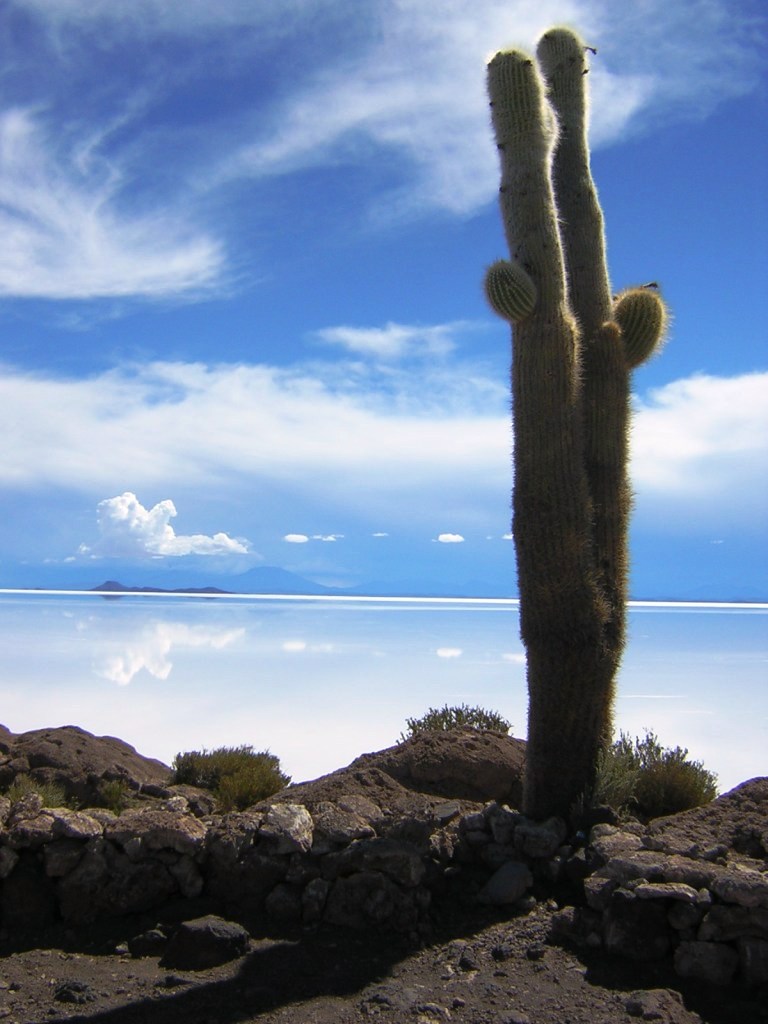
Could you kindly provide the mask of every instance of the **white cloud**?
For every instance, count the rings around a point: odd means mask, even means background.
[[[382,328],[338,326],[315,331],[315,336],[327,343],[339,345],[353,352],[388,360],[416,354],[422,356],[445,356],[454,350],[453,335],[470,327],[466,322],[461,321],[453,324],[444,324],[422,327],[389,322]]]
[[[631,442],[633,483],[641,498],[677,500],[698,504],[697,517],[720,516],[726,503],[732,507],[728,518],[760,509],[768,513],[768,371],[725,378],[706,375],[695,375],[652,390],[649,394],[636,402]]]
[[[302,640],[294,640],[290,641],[286,641],[282,643],[281,648],[285,653],[296,653],[305,651],[308,646],[306,642]]]
[[[4,239],[0,252],[0,295],[68,299],[137,296],[152,298],[205,289],[215,284],[223,267],[224,255],[219,242],[184,223],[183,219],[160,208],[141,214],[121,212],[116,200],[120,185],[120,172],[110,164],[92,159],[84,166],[78,154],[92,144],[79,139],[73,152],[59,152],[31,111],[16,108],[0,113],[0,234]]]
[[[163,556],[246,554],[249,549],[247,543],[231,538],[226,533],[217,533],[212,536],[200,535],[177,535],[169,521],[178,514],[172,500],[161,501],[147,510],[130,491],[118,496],[101,501],[97,508],[97,520],[100,538],[94,546],[81,545],[81,553],[98,556],[127,557],[140,555]]]
[[[462,648],[442,647],[436,650],[437,657],[443,659],[453,659],[461,657],[463,653]]]
[[[138,493],[162,489],[176,494],[238,486],[264,495],[264,507],[287,492],[291,506],[394,525],[424,521],[435,540],[434,511],[449,508],[455,523],[470,521],[479,508],[505,508],[512,479],[509,466],[510,430],[506,392],[459,364],[443,368],[440,376],[396,375],[390,393],[371,392],[367,378],[338,381],[336,370],[324,381],[321,366],[288,371],[262,366],[155,363],[133,369],[119,369],[84,380],[69,380],[0,368],[0,434],[7,440],[0,450],[0,487],[30,491],[56,487],[84,495],[118,493],[128,478]],[[768,477],[768,376],[768,372],[731,377],[695,376],[670,383],[637,399],[632,436],[631,477],[638,496],[636,521],[655,515],[662,502],[667,522],[706,523],[707,538],[721,536],[729,523],[759,522],[766,513],[765,481]],[[161,539],[168,522],[161,507],[150,520]],[[233,542],[221,534],[221,547]],[[308,543],[311,534],[294,534]]]
[[[340,539],[344,538],[344,534],[329,534],[327,535],[317,534],[312,536],[312,540],[317,540],[323,542],[335,542]]]
[[[446,544],[461,543],[466,539],[462,535],[453,533],[441,533],[437,538],[437,542]]]
[[[309,536],[302,534],[291,533],[286,535],[282,538],[285,542],[295,544],[303,544],[309,542]]]
[[[523,652],[506,652],[502,654],[502,660],[513,664],[524,665],[527,663],[527,655]]]

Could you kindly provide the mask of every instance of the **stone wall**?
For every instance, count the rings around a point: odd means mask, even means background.
[[[565,906],[552,914],[551,940],[594,948],[637,960],[671,958],[678,974],[726,984],[736,981],[756,986],[768,983],[768,871],[762,832],[745,856],[718,844],[675,852],[661,833],[640,825],[595,825],[587,835],[572,836],[559,818],[536,824],[505,805],[491,803],[467,815],[459,802],[436,803],[424,816],[372,824],[369,801],[353,795],[312,805],[277,803],[237,814],[196,816],[187,799],[178,795],[117,815],[102,809],[75,810],[42,808],[39,797],[31,794],[13,805],[0,796],[0,929],[6,933],[41,930],[60,920],[79,928],[99,918],[158,911],[173,901],[204,899],[232,916],[261,915],[281,924],[312,926],[323,922],[353,928],[387,928],[419,937],[427,937],[434,914],[462,900],[523,912],[555,893],[570,893]]]

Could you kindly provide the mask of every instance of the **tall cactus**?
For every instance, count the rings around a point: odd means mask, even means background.
[[[568,815],[576,801],[591,790],[600,749],[610,740],[615,677],[623,651],[628,564],[627,535],[630,500],[627,472],[630,371],[658,348],[666,328],[666,308],[656,289],[630,289],[613,300],[606,263],[602,213],[591,175],[587,142],[586,47],[570,29],[554,28],[538,41],[537,60],[517,50],[498,53],[487,67],[493,126],[501,161],[500,204],[511,260],[496,261],[486,272],[486,294],[493,309],[513,324],[512,371],[514,442],[513,524],[520,593],[521,634],[528,654],[529,720],[524,810],[531,816]]]

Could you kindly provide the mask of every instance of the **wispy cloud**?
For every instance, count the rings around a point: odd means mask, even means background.
[[[364,327],[338,326],[321,329],[315,332],[315,336],[323,342],[339,346],[352,352],[388,360],[397,359],[407,356],[446,356],[455,349],[454,336],[473,327],[465,321],[425,326],[417,326],[390,322],[382,327]]]
[[[267,188],[279,178],[325,165],[375,168],[365,203],[375,220],[428,217],[436,211],[464,217],[494,200],[499,177],[490,132],[484,81],[485,59],[507,44],[531,45],[548,24],[567,22],[579,28],[600,51],[591,63],[593,143],[606,145],[653,124],[699,116],[755,86],[765,40],[765,22],[746,9],[736,17],[728,0],[692,0],[684,5],[651,0],[636,11],[594,0],[445,0],[438,15],[421,0],[371,0],[364,4],[326,0],[281,0],[281,4],[256,4],[247,0],[192,0],[180,5],[161,0],[8,0],[7,10],[37,28],[36,43],[3,69],[10,99],[0,113],[0,227],[4,240],[0,263],[0,295],[62,299],[195,296],[236,275],[235,255],[246,242],[237,234],[243,211],[232,212],[233,180],[258,178]],[[385,356],[404,344],[390,324],[379,336],[339,327],[325,340]],[[215,103],[200,102],[222,88],[220,68],[227,67],[227,101],[217,115]],[[291,65],[297,72],[265,82],[253,70]],[[167,118],[167,106],[186,113],[179,121]]]
[[[99,540],[92,545],[82,544],[79,553],[97,557],[132,557],[143,556],[160,557],[167,556],[248,554],[249,546],[245,541],[234,539],[222,532],[209,536],[200,534],[186,535],[176,534],[169,520],[178,514],[170,498],[159,502],[150,509],[145,508],[131,491],[99,502],[96,515],[99,534]]]
[[[90,299],[107,297],[163,297],[204,290],[217,282],[225,257],[220,243],[161,208],[139,213],[122,210],[116,200],[120,185],[120,170],[103,162],[82,164],[83,139],[77,141],[77,151],[60,152],[33,111],[16,108],[0,113],[0,232],[4,241],[0,251],[0,295],[60,299]]]

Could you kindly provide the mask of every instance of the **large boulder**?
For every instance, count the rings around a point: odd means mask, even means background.
[[[37,729],[15,735],[4,726],[0,726],[0,791],[10,786],[17,775],[27,775],[39,783],[54,783],[63,789],[66,799],[84,807],[102,803],[101,792],[105,782],[122,782],[130,792],[136,793],[147,787],[163,787],[169,784],[171,769],[160,761],[142,756],[128,743],[113,737],[97,737],[76,726]]]

